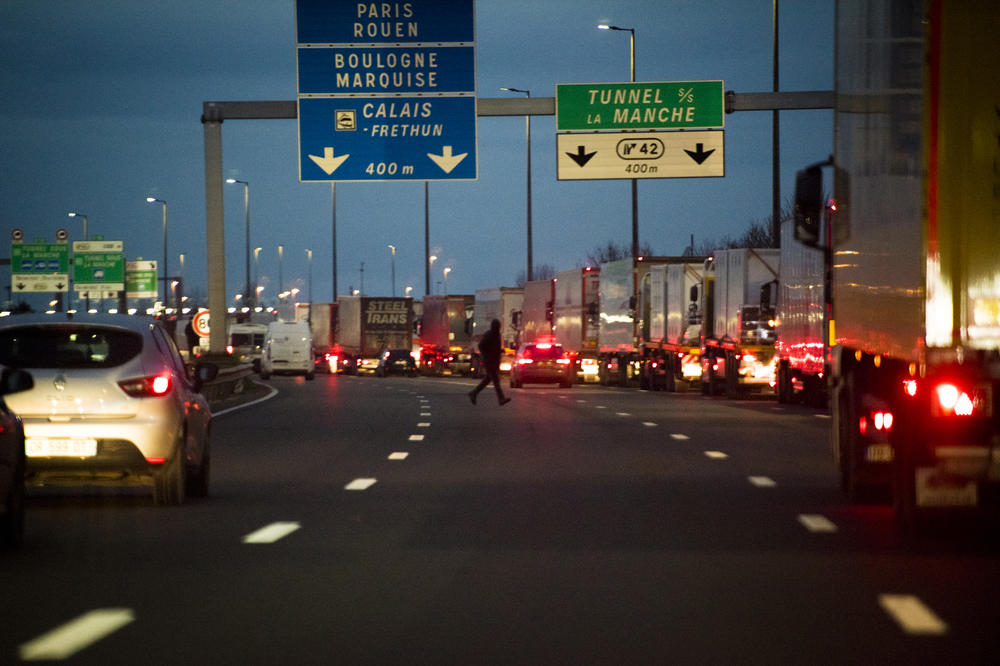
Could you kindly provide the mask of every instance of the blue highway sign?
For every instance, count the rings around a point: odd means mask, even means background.
[[[296,0],[298,86],[299,174],[301,181],[464,180],[477,179],[477,144],[474,0],[417,0],[398,2],[347,2],[343,0]]]
[[[353,181],[475,179],[477,170],[476,157],[476,101],[474,97],[394,97],[390,98],[299,98],[300,181]]]

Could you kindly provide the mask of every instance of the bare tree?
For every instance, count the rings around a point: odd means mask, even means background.
[[[598,246],[588,254],[583,265],[592,266],[598,266],[601,264],[626,258],[631,256],[631,248],[627,245],[618,245],[613,240],[609,240],[605,245]],[[653,256],[651,245],[647,244],[640,244],[639,249],[641,256]]]
[[[534,280],[543,280],[556,278],[556,269],[550,264],[545,263],[537,266],[533,266],[533,276]],[[523,270],[518,272],[515,281],[516,287],[523,287],[526,282],[526,271]]]

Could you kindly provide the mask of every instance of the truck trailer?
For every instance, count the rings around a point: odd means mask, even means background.
[[[578,380],[585,382],[599,382],[598,353],[598,339],[600,315],[599,287],[600,269],[596,267],[581,267],[557,273],[554,283],[553,330],[555,342],[574,357],[574,364]]]
[[[412,299],[407,297],[339,296],[338,301],[338,341],[341,349],[348,361],[347,372],[374,374],[381,354],[388,349],[405,349],[409,353],[412,349]]]
[[[701,293],[704,276],[704,257],[683,257],[672,263],[652,265],[640,289],[643,317],[643,373],[645,386],[650,389],[672,391],[700,380]]]
[[[337,313],[338,303],[296,303],[295,308],[295,321],[308,321],[311,330],[313,351],[316,361],[316,370],[321,372],[336,373],[341,369],[343,355],[336,342]]]
[[[501,372],[509,372],[514,353],[521,341],[521,329],[520,324],[522,316],[524,292],[522,288],[501,287],[476,290],[474,310],[474,324],[471,343],[476,355],[475,360],[476,368],[478,373],[478,344],[485,332],[489,330],[493,319],[498,319],[501,323],[502,344],[504,349],[501,365]]]
[[[470,374],[473,369],[471,343],[473,320],[474,295],[429,295],[424,298],[420,329],[420,372],[425,375]]]
[[[1000,162],[1000,49],[995,45],[1000,6],[995,0],[843,0],[838,3],[835,66],[834,153],[830,167],[814,165],[799,174],[796,190],[796,234],[804,243],[829,250],[833,310],[830,384],[834,458],[842,485],[853,500],[869,497],[871,487],[890,488],[897,514],[905,528],[918,525],[931,514],[964,511],[996,503],[1000,478],[1000,191],[997,166]],[[824,173],[833,173],[833,201],[824,196]]]
[[[704,394],[711,395],[723,392],[730,398],[742,397],[751,392],[766,392],[774,388],[775,301],[780,260],[779,249],[721,249],[704,263],[703,318],[701,340],[701,389]]]
[[[529,281],[525,283],[521,320],[522,328],[522,343],[552,340],[554,319],[554,279]]]

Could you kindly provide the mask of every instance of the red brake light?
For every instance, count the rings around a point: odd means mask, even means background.
[[[953,384],[945,383],[937,386],[935,392],[939,406],[943,414],[953,414],[957,416],[971,416],[974,411],[974,404],[972,399],[967,392],[961,390]]]
[[[119,382],[119,385],[126,394],[132,397],[157,397],[165,395],[169,393],[172,387],[171,377],[168,371],[160,374]]]
[[[533,363],[533,359],[529,358],[522,358],[517,360],[517,364],[520,365],[524,365]]]
[[[569,358],[563,357],[556,360],[557,364],[564,365],[569,365],[571,362]]]

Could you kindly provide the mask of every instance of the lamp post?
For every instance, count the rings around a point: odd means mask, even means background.
[[[525,115],[526,123],[526,217],[527,252],[526,257],[526,281],[533,281],[533,275],[532,204],[531,153],[531,114]],[[503,87],[499,90],[525,94],[528,99],[531,95],[530,90]]]
[[[392,296],[395,297],[395,266],[396,246],[389,244],[388,247],[391,251],[391,281],[392,289],[391,287]]]
[[[312,257],[313,253],[311,249],[306,249],[307,261],[308,294],[309,308],[307,315],[307,321],[311,324],[311,316],[313,308],[312,268]]]
[[[443,269],[444,287],[444,295],[447,296],[448,292],[448,274],[452,271],[452,267],[446,267]]]
[[[250,275],[250,210],[249,187],[248,181],[230,178],[225,181],[230,184],[244,184],[244,190],[245,228],[245,259],[246,277],[244,293],[245,303],[249,306],[253,306],[252,297]]]
[[[637,179],[632,179],[631,183],[632,207],[632,253],[633,259],[637,259],[639,255],[638,226],[637,195]],[[597,29],[617,31],[626,31],[630,33],[630,81],[635,83],[635,33],[634,28],[626,28],[604,24],[600,24]]]
[[[83,240],[86,241],[88,240],[88,219],[87,215],[79,212],[69,212],[67,217],[82,217],[83,221]]]
[[[168,300],[167,283],[169,274],[168,270],[167,239],[167,201],[153,197],[146,197],[147,203],[158,203],[162,204],[163,247],[163,303],[165,308]]]
[[[279,283],[278,292],[279,294],[284,293],[283,282],[282,266],[283,262],[283,245],[279,244],[278,247],[279,271]]]

